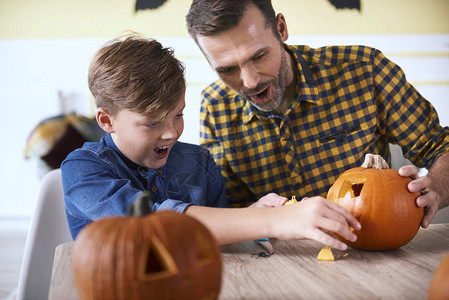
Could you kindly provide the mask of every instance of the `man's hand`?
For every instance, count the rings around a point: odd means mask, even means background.
[[[288,201],[289,200],[285,197],[280,196],[275,193],[270,193],[261,198],[256,202],[250,205],[250,207],[276,207],[283,206],[286,201]]]
[[[418,207],[424,207],[424,215],[420,225],[424,228],[427,228],[431,221],[435,216],[439,207],[439,203],[441,202],[440,195],[436,192],[430,189],[431,182],[430,178],[426,176],[420,177],[418,176],[418,172],[416,166],[410,165],[401,167],[398,171],[401,176],[407,177],[411,177],[412,181],[408,184],[408,188],[410,192],[419,192],[422,194],[416,199],[416,203]]]

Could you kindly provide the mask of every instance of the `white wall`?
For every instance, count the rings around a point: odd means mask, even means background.
[[[69,100],[68,105],[76,108],[78,113],[88,115],[93,112],[92,101],[86,84],[87,70],[90,58],[107,39],[63,39],[29,40],[0,40],[0,99],[3,114],[0,120],[2,144],[0,148],[0,225],[9,218],[21,217],[27,219],[33,212],[39,182],[36,161],[24,161],[23,152],[27,136],[38,122],[61,112],[59,92]],[[405,70],[408,80],[427,98],[433,103],[439,113],[442,124],[449,125],[449,102],[446,97],[449,93],[449,33],[439,35],[398,35],[294,36],[289,39],[290,44],[307,44],[313,47],[335,44],[363,44],[379,48],[392,60],[397,63]],[[174,48],[176,56],[186,64],[186,76],[188,83],[185,116],[185,131],[180,140],[198,144],[199,112],[199,96],[202,88],[216,77],[198,49],[190,38],[165,38],[160,40],[163,44]]]

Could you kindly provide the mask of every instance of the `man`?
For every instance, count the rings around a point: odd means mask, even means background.
[[[440,127],[435,109],[406,81],[402,70],[376,49],[360,46],[312,48],[305,46],[291,46],[283,44],[288,38],[286,19],[281,13],[275,15],[270,0],[217,1],[213,0],[194,0],[186,18],[189,32],[220,79],[208,86],[202,94],[200,143],[209,149],[226,179],[227,199],[231,206],[243,206],[258,199],[268,191],[287,197],[324,196],[332,183],[344,170],[361,165],[367,153],[379,154],[390,162],[389,143],[400,145],[406,157],[417,165],[430,169],[427,176],[418,178],[415,166],[407,166],[400,169],[400,174],[414,179],[409,185],[409,190],[423,192],[416,200],[417,205],[426,209],[421,225],[426,228],[438,210],[448,204],[449,128]]]

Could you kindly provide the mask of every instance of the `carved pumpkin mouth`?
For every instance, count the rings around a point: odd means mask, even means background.
[[[366,181],[366,179],[358,179],[356,180],[347,180],[343,183],[338,195],[338,198],[352,198],[359,197],[361,194],[364,185]]]
[[[345,180],[342,185],[337,198],[335,201],[338,204],[342,206],[347,210],[361,223],[361,211],[364,203],[361,196],[363,188],[366,181],[366,177],[361,179],[357,179]]]

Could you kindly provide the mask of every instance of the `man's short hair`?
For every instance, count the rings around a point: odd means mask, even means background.
[[[174,57],[173,49],[163,47],[160,43],[153,39],[144,38],[135,33],[112,40],[105,44],[95,55],[90,66],[88,74],[88,85],[95,99],[96,107],[102,107],[112,115],[116,115],[120,109],[125,109],[145,115],[155,112],[161,112],[166,114],[175,108],[185,88],[184,67],[182,63]]]
[[[253,5],[261,11],[265,18],[267,28],[271,28],[276,37],[280,40],[280,36],[277,30],[277,25],[276,16],[270,0],[193,0],[192,4],[186,17],[188,31],[192,38],[197,42],[197,36],[212,36],[220,34],[238,25],[244,14],[247,8]]]

